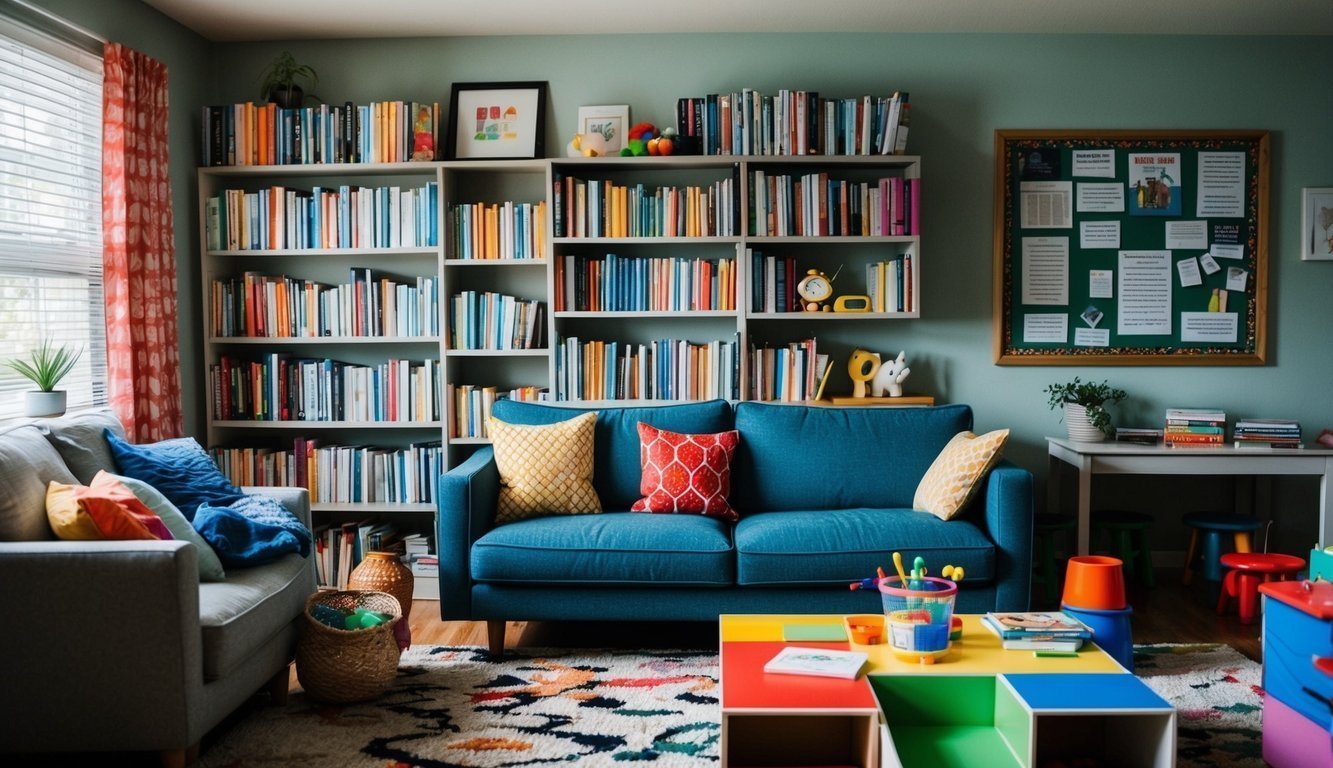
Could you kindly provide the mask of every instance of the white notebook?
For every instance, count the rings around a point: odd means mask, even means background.
[[[788,646],[784,648],[764,666],[764,671],[770,673],[821,676],[855,679],[868,658],[866,653],[860,652]]]

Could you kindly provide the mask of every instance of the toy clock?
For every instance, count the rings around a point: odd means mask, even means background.
[[[823,272],[816,269],[810,269],[805,277],[798,282],[796,289],[802,303],[804,310],[810,312],[831,311],[831,307],[824,303],[831,297],[833,291],[832,280]]]

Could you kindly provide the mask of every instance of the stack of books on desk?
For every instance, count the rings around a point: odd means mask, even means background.
[[[1219,410],[1207,409],[1185,409],[1174,408],[1166,410],[1166,425],[1164,431],[1164,443],[1169,446],[1203,447],[1224,445],[1225,441],[1225,413]]]
[[[1153,428],[1116,428],[1115,442],[1149,445],[1155,445],[1163,440],[1163,429]]]
[[[1003,647],[1007,650],[1036,650],[1073,652],[1078,650],[1086,640],[1091,639],[1093,634],[1090,628],[1069,614],[1059,611],[1047,612],[989,612],[982,617],[982,624],[1001,638]]]
[[[1236,448],[1301,448],[1301,429],[1298,422],[1290,420],[1248,419],[1238,419],[1235,425],[1233,435]]]

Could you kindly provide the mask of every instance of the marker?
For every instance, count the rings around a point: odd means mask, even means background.
[[[1039,650],[1034,651],[1034,658],[1054,658],[1077,657],[1079,652],[1075,651],[1040,650]]]
[[[895,567],[900,578],[900,587],[906,587],[908,579],[903,566],[901,554],[898,552],[894,552],[892,557]]]

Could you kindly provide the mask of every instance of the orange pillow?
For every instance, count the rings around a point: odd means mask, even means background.
[[[174,538],[160,518],[151,511],[129,488],[105,471],[99,471],[89,486],[49,482],[46,499],[48,520],[57,537],[67,540],[132,540],[155,539],[168,540]]]

